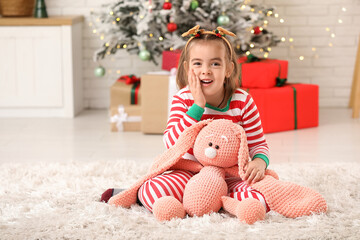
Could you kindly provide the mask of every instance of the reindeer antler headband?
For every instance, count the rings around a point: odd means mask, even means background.
[[[212,31],[209,31],[202,29],[201,30],[199,25],[197,25],[181,35],[182,37],[189,36],[191,37],[187,42],[184,49],[185,49],[185,52],[187,47],[189,43],[189,42],[195,38],[199,37],[203,34],[209,34],[214,35],[224,40],[228,46],[230,50],[232,48],[230,42],[224,37],[227,35],[234,37],[236,36],[235,34],[221,27],[217,27],[216,29]],[[232,55],[232,51],[229,52],[231,52]]]

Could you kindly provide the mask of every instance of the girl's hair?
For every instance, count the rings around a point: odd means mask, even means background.
[[[195,38],[191,39],[187,46],[182,52],[179,61],[177,74],[176,78],[176,82],[179,89],[181,89],[188,85],[187,77],[187,72],[184,65],[185,60],[188,64],[190,55],[189,52],[191,48],[194,44],[201,44],[201,42],[217,41],[222,43],[226,50],[225,59],[226,63],[226,67],[230,67],[231,61],[234,65],[234,68],[229,78],[225,78],[224,86],[226,95],[225,98],[226,102],[234,92],[237,87],[238,79],[240,71],[239,64],[238,66],[236,54],[233,47],[229,48],[229,46],[222,37],[217,36],[212,34],[201,34],[200,36]]]

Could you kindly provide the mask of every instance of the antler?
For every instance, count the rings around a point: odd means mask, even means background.
[[[230,36],[234,37],[237,36],[233,33],[221,27],[217,27],[217,30],[220,32]]]
[[[199,31],[200,26],[198,25],[196,25],[196,26],[190,29],[186,32],[181,35],[183,37],[187,36],[191,34],[195,34],[194,35]]]

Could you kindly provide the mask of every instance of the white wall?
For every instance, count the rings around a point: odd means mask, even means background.
[[[311,83],[320,85],[320,107],[346,107],[349,99],[358,40],[360,32],[360,0],[253,0],[252,3],[276,6],[276,10],[285,21],[282,25],[278,20],[271,21],[269,29],[279,36],[294,37],[293,48],[291,48],[288,42],[272,48],[271,58],[276,58],[289,60],[289,82]],[[120,75],[129,74],[141,75],[148,71],[159,70],[162,65],[156,66],[149,62],[143,62],[136,56],[129,55],[126,51],[122,51],[117,55],[101,62],[105,68],[113,71],[102,78],[95,77],[93,72],[96,65],[92,60],[93,52],[101,45],[101,41],[97,35],[92,33],[92,27],[89,26],[91,9],[100,9],[102,4],[116,0],[46,0],[48,15],[81,15],[85,16],[83,31],[83,67],[85,108],[107,108],[109,104],[109,88],[119,75],[115,71],[120,70]],[[324,30],[327,26],[337,35],[333,40],[329,33]],[[306,57],[303,61],[298,60],[299,55]],[[333,47],[328,46],[329,41],[333,41]],[[311,47],[316,47],[316,53],[312,52]],[[347,8],[346,12],[341,11],[342,6]],[[337,23],[339,18],[343,20],[342,24]],[[161,64],[161,57],[157,60]],[[314,54],[320,55],[317,59]]]

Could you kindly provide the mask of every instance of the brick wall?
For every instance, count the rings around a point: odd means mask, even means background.
[[[291,37],[294,39],[293,46],[287,41],[272,49],[271,58],[285,59],[289,61],[289,82],[313,83],[320,85],[320,107],[346,107],[348,103],[360,29],[360,0],[253,0],[252,3],[276,7],[276,12],[286,21],[281,24],[278,19],[270,20],[269,29],[278,35],[287,39]],[[102,4],[116,0],[46,0],[47,8],[49,15],[82,15],[86,17],[83,28],[83,60],[84,94],[85,108],[107,108],[109,104],[109,87],[118,76],[116,72],[120,70],[121,74],[133,74],[140,75],[149,71],[160,70],[160,66],[156,66],[149,62],[143,62],[136,56],[130,55],[125,51],[119,52],[116,56],[112,56],[100,63],[109,71],[103,78],[96,78],[93,72],[97,64],[92,61],[93,52],[101,45],[101,41],[97,35],[92,33],[92,27],[89,26],[91,9],[100,9]],[[336,35],[335,39],[330,37],[330,33],[324,30],[328,26]],[[306,58],[302,61],[298,60],[301,55]],[[346,7],[347,11],[343,12],[341,7]],[[329,42],[333,42],[333,47],[328,46]],[[343,23],[338,23],[338,18],[342,19]],[[312,47],[316,47],[316,52],[312,52]],[[161,57],[157,60],[161,64]]]

